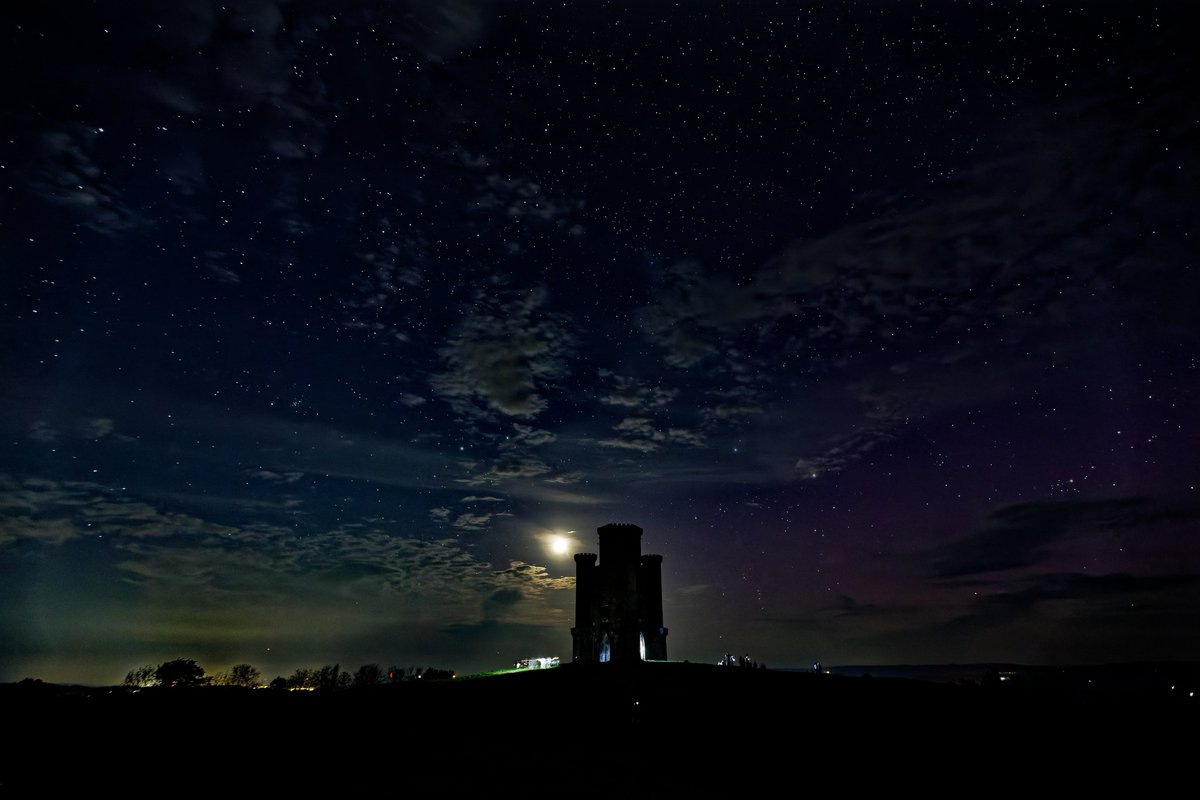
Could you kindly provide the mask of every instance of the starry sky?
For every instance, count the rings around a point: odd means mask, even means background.
[[[428,664],[469,673],[544,654],[570,658],[574,562],[548,547],[553,534],[594,552],[596,527],[616,520],[644,527],[643,551],[661,554],[671,657],[714,662],[728,650],[777,666],[991,660],[1054,663],[1200,658],[1200,333],[1197,255],[1200,119],[1194,13],[1186,2],[686,1],[320,0],[46,0],[0,10],[0,188],[0,678],[117,683],[131,667],[187,656],[214,670],[249,661],[269,676],[328,663]]]

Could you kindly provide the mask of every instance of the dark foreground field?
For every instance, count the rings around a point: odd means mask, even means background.
[[[27,683],[0,686],[0,715],[8,744],[0,761],[0,797],[58,788],[276,795],[281,792],[405,795],[491,797],[660,797],[861,795],[882,792],[985,795],[1130,789],[1142,796],[1164,796],[1173,781],[1196,774],[1200,698],[1188,698],[1185,683],[1197,679],[1195,666],[1144,666],[1128,680],[1093,683],[1078,674],[961,686],[909,680],[792,673],[683,664],[569,665],[557,669],[447,682],[401,684],[327,694],[213,687],[179,690],[77,689]]]

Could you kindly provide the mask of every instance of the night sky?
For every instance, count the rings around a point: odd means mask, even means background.
[[[465,673],[571,651],[574,551],[596,550],[595,528],[614,520],[644,527],[643,552],[663,554],[664,608],[672,658],[714,662],[728,650],[778,666],[992,660],[1044,663],[1200,658],[1200,268],[1200,111],[1194,13],[1186,2],[715,2],[469,0],[84,2],[8,3],[0,14],[0,238],[0,678],[117,683],[131,667],[186,656],[214,671],[248,661],[269,676],[329,663],[439,666]],[[554,533],[574,540],[566,555],[550,550]]]

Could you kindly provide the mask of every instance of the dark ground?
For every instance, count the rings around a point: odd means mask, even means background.
[[[0,797],[57,788],[253,794],[316,790],[343,794],[464,794],[469,797],[804,796],[891,791],[995,795],[1020,792],[1138,791],[1139,796],[1168,796],[1174,782],[1195,772],[1199,706],[1200,665],[1150,664],[1072,670],[1019,668],[990,672],[980,685],[714,667],[705,664],[571,665],[552,670],[344,691],[330,694],[225,688],[129,690],[55,686],[33,682],[0,686],[0,707],[7,739],[0,770]]]

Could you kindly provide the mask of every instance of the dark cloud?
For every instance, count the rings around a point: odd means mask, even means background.
[[[75,23],[89,30],[90,42],[81,48],[85,63],[47,63],[39,70],[31,102],[42,125],[29,160],[28,186],[43,199],[74,212],[86,227],[111,237],[149,225],[172,213],[142,190],[149,175],[183,198],[197,196],[208,188],[214,153],[189,125],[210,124],[217,142],[236,142],[238,126],[224,124],[230,111],[252,114],[262,127],[253,144],[279,158],[307,158],[322,151],[327,121],[326,88],[311,65],[305,49],[324,17],[299,4],[290,4],[286,22],[282,3],[250,2],[231,7],[207,0],[164,5],[118,2],[101,9],[75,9]],[[50,44],[59,33],[70,37],[70,26],[56,26],[47,30]],[[119,154],[133,141],[135,158],[124,159]]]
[[[431,386],[459,413],[475,415],[497,411],[508,417],[533,418],[546,409],[549,401],[538,392],[566,374],[565,358],[571,341],[562,317],[544,309],[547,298],[544,288],[524,292],[510,293],[503,299],[480,299],[476,307],[456,328],[449,343],[439,352],[450,369],[431,378]]]
[[[322,149],[327,120],[320,112],[324,110],[326,87],[314,70],[305,67],[304,38],[326,22],[322,15],[307,13],[287,25],[279,3],[264,1],[238,5],[221,15],[221,21],[232,29],[232,35],[224,38],[214,54],[220,61],[224,93],[267,115],[264,141],[274,154],[288,159],[303,159],[319,154]]]
[[[206,261],[205,267],[221,282],[231,284],[241,284],[241,276],[226,264],[226,260],[228,253],[221,251],[209,251],[205,253]]]
[[[840,659],[871,663],[879,652],[894,653],[893,663],[925,658],[928,663],[952,659],[953,652],[968,652],[978,661],[1010,661],[1030,663],[1100,663],[1133,659],[1187,660],[1196,657],[1195,639],[1186,634],[1200,623],[1200,577],[1187,572],[1155,575],[1052,573],[1015,580],[977,582],[965,602],[960,595],[944,594],[932,603],[864,602],[843,595],[830,604],[806,614],[785,618],[773,617],[756,620],[768,628],[782,627],[793,637],[841,653]]]
[[[555,592],[571,590],[575,587],[575,576],[553,577],[547,567],[516,560],[509,562],[508,568],[494,572],[495,579],[520,589],[523,596],[531,598],[541,598],[548,592]]]
[[[76,124],[43,133],[40,137],[34,170],[30,177],[31,188],[42,198],[73,211],[86,226],[99,233],[113,236],[150,222],[147,218],[130,205],[117,185],[94,156],[98,141],[106,132],[102,127]]]
[[[571,235],[581,235],[583,231],[581,224],[571,222],[571,218],[583,210],[585,206],[583,201],[558,197],[546,192],[544,187],[524,176],[509,179],[493,172],[486,176],[480,195],[470,205],[470,211],[498,214],[516,221],[530,220],[546,224],[551,224]]]
[[[562,632],[551,626],[506,620],[486,619],[481,621],[460,623],[443,627],[439,633],[450,641],[454,653],[467,652],[482,655],[487,654],[490,663],[502,663],[509,665],[519,659],[539,654],[563,654],[570,651],[570,641],[565,641]],[[430,645],[422,643],[426,648]]]
[[[1083,601],[1088,608],[1096,608],[1098,599],[1110,606],[1130,607],[1131,602],[1135,605],[1149,603],[1155,605],[1184,603],[1193,616],[1200,618],[1200,575],[1180,574],[1141,576],[1117,573],[1097,576],[1075,573],[1057,573],[1031,577],[1011,591],[984,592],[965,614],[955,617],[947,626],[960,632],[996,627],[1025,621],[1044,605],[1060,601]]]
[[[501,619],[522,624],[545,626],[552,629],[565,623],[568,618],[566,610],[559,604],[545,602],[549,593],[566,592],[574,588],[574,577],[553,578],[545,567],[520,561],[511,561],[506,569],[493,571],[490,579],[499,587],[485,598],[482,604],[482,623]]]
[[[180,84],[173,79],[149,74],[142,74],[137,82],[138,88],[151,100],[178,114],[188,116],[199,116],[204,110],[201,101],[192,90]],[[195,164],[177,164],[170,170],[181,174],[185,177],[180,182],[180,189],[186,194],[191,194],[198,185],[203,183],[197,160]]]
[[[59,440],[61,433],[44,420],[36,420],[29,426],[28,433],[29,438],[35,441],[45,444],[53,443]]]
[[[524,600],[524,594],[517,588],[504,588],[496,591],[485,600],[483,608],[485,619],[495,619],[503,615],[510,609]]]
[[[886,608],[878,604],[870,603],[861,603],[854,598],[846,595],[841,595],[835,602],[819,610],[820,615],[830,617],[874,616],[884,613],[890,613],[896,610],[890,607]]]
[[[931,554],[935,577],[957,578],[1034,565],[1043,559],[1053,546],[1070,537],[1117,531],[1142,531],[1163,523],[1193,521],[1200,518],[1200,510],[1193,506],[1170,506],[1154,499],[1134,497],[1103,500],[1045,500],[1005,506],[991,512],[983,529],[962,539],[939,548]]]
[[[1160,187],[1158,175],[1196,174],[1198,165],[1179,125],[1161,129],[1162,141],[1140,135],[1143,116],[1176,119],[1181,86],[1170,73],[1141,76],[1137,102],[1122,94],[1080,100],[1069,110],[1036,106],[997,125],[986,155],[941,185],[897,203],[884,212],[785,247],[749,277],[736,280],[715,268],[684,260],[661,269],[654,302],[639,311],[639,323],[670,366],[688,370],[703,364],[711,379],[748,369],[752,373],[777,374],[781,358],[812,379],[873,382],[872,397],[861,396],[865,417],[877,405],[894,408],[891,417],[920,418],[951,403],[976,404],[1022,385],[1010,376],[1043,368],[1051,353],[1087,351],[1095,344],[1081,332],[1114,313],[1135,314],[1154,292],[1154,273],[1163,269],[1162,248],[1172,246],[1152,233],[1168,218],[1174,230],[1195,230],[1195,221],[1180,214],[1181,186]],[[893,426],[871,423],[833,433],[827,453],[802,456],[800,471],[837,470],[888,437]],[[754,396],[705,410],[707,421],[753,416],[762,404]],[[1163,309],[1175,331],[1185,324],[1181,305]]]
[[[719,310],[724,303],[722,297],[730,287],[715,284],[713,277],[704,275],[697,263],[688,261],[678,263],[665,272],[656,302],[640,311],[639,321],[647,336],[664,348],[667,363],[678,368],[689,368],[718,352],[717,344],[711,341],[724,316]]]
[[[479,513],[465,512],[458,515],[453,524],[454,528],[466,531],[479,531],[486,530],[495,518],[512,515],[507,512],[491,512]]]
[[[1034,624],[1044,631],[1033,644],[1036,659],[1054,664],[1081,660],[1097,662],[1113,661],[1114,657],[1168,660],[1194,659],[1198,652],[1193,638],[1188,635],[1200,622],[1200,576],[1193,574],[1136,575],[1116,573],[1096,576],[1076,573],[1057,573],[1030,577],[1011,589],[983,592],[966,610],[913,636],[938,640],[985,642],[1009,640]]]
[[[402,5],[407,13],[387,15],[386,21],[404,41],[417,50],[427,59],[440,62],[477,43],[488,32],[493,0],[404,0]]]

